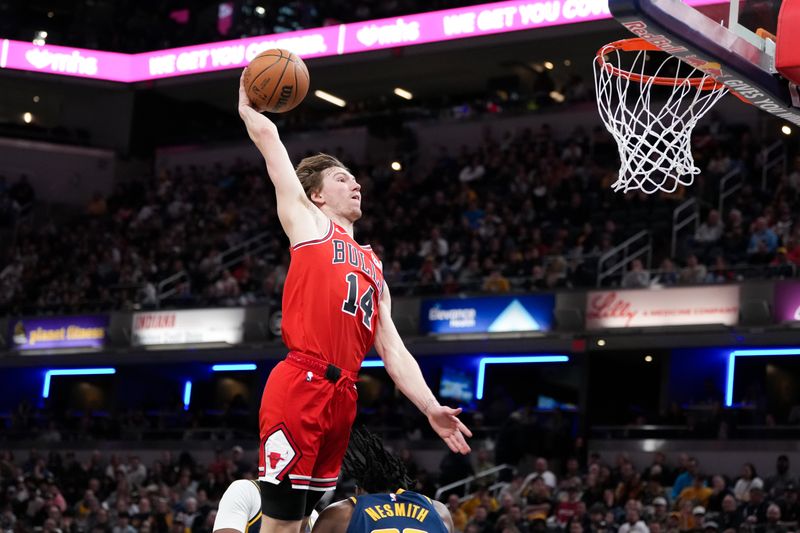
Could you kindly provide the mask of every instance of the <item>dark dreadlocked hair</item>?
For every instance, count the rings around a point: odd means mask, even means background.
[[[369,493],[380,493],[391,492],[399,488],[408,489],[413,487],[414,482],[409,476],[406,468],[402,461],[385,449],[380,439],[363,427],[353,431],[351,435],[349,445],[343,460],[343,468],[346,474],[354,478],[358,487]]]

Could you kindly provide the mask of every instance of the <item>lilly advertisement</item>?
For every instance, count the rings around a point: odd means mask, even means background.
[[[421,302],[420,328],[421,333],[434,335],[451,334],[500,333],[549,331],[552,327],[555,296],[551,295],[482,297],[458,299],[426,299]]]
[[[777,323],[785,322],[800,321],[800,282],[792,281],[783,281],[775,284],[774,307],[774,317]]]
[[[0,68],[6,68],[122,82],[134,82],[245,67],[258,53],[271,48],[288,49],[305,59],[354,53],[524,30],[611,18],[607,0],[513,0],[356,23],[344,24],[137,54],[115,53],[48,45],[40,46],[29,43],[0,38]],[[718,3],[722,0],[688,0],[689,5],[695,6]]]
[[[12,347],[20,351],[74,348],[103,348],[108,334],[109,319],[108,315],[97,315],[95,316],[79,316],[11,319],[9,323]]]
[[[588,293],[586,305],[586,330],[613,328],[675,326],[717,324],[734,325],[738,323],[739,315],[739,286],[716,286],[710,287],[677,288],[658,290],[640,290],[596,291]]]

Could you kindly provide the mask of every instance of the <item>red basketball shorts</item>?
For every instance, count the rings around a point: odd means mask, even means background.
[[[326,378],[327,363],[303,354],[292,352],[271,371],[263,392],[259,414],[260,436],[259,461],[259,480],[278,484],[288,476],[293,489],[328,491],[335,489],[343,457],[348,445],[351,429],[356,413],[357,391],[355,385],[357,374],[343,370],[334,383],[330,375]]]

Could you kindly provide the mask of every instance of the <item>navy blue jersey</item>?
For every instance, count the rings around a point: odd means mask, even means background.
[[[400,489],[396,493],[380,494],[370,494],[352,498],[355,507],[346,533],[368,533],[379,530],[383,533],[449,533],[446,527],[430,499],[423,495],[413,492]]]

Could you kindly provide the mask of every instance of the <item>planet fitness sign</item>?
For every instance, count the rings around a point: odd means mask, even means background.
[[[97,316],[81,316],[14,319],[9,322],[12,346],[20,351],[31,350],[74,348],[102,348],[106,341],[109,322],[109,318],[106,314]]]
[[[508,1],[357,23],[346,24],[137,54],[125,54],[47,45],[43,46],[5,39],[0,40],[0,68],[5,68],[122,82],[136,82],[244,67],[259,53],[270,48],[285,48],[306,59],[429,43],[611,18],[606,0],[513,0]],[[722,0],[688,0],[692,6],[720,3]]]

